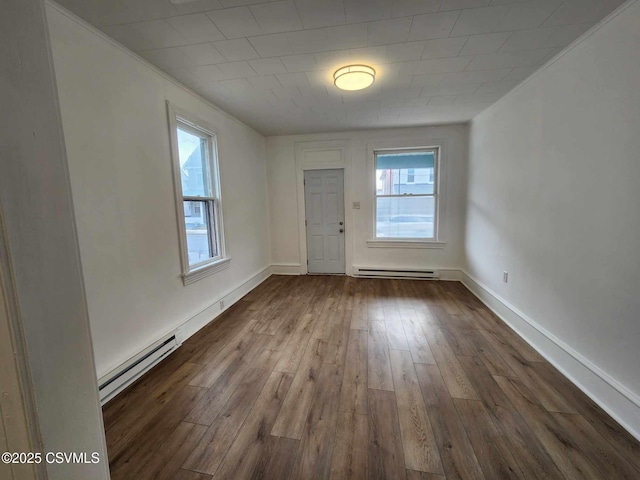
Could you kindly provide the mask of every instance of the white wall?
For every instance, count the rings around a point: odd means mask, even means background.
[[[48,12],[70,170],[98,376],[103,375],[195,315],[269,265],[265,152],[265,139],[258,133],[184,89],[83,23],[50,6]],[[182,283],[165,99],[204,120],[217,129],[227,253],[232,259],[230,268],[185,287]]]
[[[473,120],[470,135],[469,179],[465,249],[469,274],[560,342],[564,342],[575,357],[605,379],[639,408],[640,386],[640,150],[640,2],[628,2],[611,19],[539,73]],[[640,429],[640,409],[625,414],[605,390],[590,392],[639,435]],[[509,271],[509,283],[502,283],[502,271]],[[585,375],[582,387],[598,389],[596,382],[590,387]]]
[[[348,197],[361,203],[361,209],[356,210],[346,203],[346,227],[351,239],[353,248],[353,265],[367,266],[416,267],[451,269],[460,268],[462,259],[466,179],[467,127],[463,125],[449,125],[434,127],[373,130],[319,134],[267,137],[272,257],[273,265],[300,265],[295,152],[295,143],[300,142],[312,142],[328,140],[348,140],[350,145],[352,179],[351,184],[344,184]],[[442,177],[444,189],[445,210],[443,219],[445,224],[441,231],[441,240],[446,242],[445,249],[423,249],[369,248],[365,242],[373,237],[372,217],[373,213],[373,188],[369,174],[373,161],[368,152],[368,146],[374,145],[397,146],[414,142],[414,145],[430,145],[444,141],[445,152],[442,161]]]
[[[0,188],[0,283],[6,299],[0,306],[9,317],[14,342],[9,351],[3,351],[1,368],[8,373],[7,356],[19,364],[28,364],[28,372],[22,372],[25,389],[24,405],[31,414],[29,423],[31,450],[43,452],[98,452],[102,461],[96,464],[41,464],[35,468],[47,472],[37,477],[53,480],[109,479],[104,432],[100,410],[71,194],[68,172],[43,0],[3,0],[0,17]],[[16,425],[19,420],[19,408],[11,408],[6,402],[20,402],[20,391],[3,376],[1,384],[2,413],[11,451],[20,451],[26,444],[16,442]],[[11,477],[30,478],[29,469],[15,468]],[[0,478],[8,478],[6,470],[0,467]],[[0,334],[7,340],[10,334],[4,329]],[[22,335],[27,353],[19,341]]]

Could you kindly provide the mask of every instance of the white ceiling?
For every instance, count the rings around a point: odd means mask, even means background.
[[[265,135],[398,126],[410,126],[467,121],[502,96],[621,3],[621,0],[172,0],[56,0],[64,6]],[[332,85],[332,72],[347,63],[366,63],[378,70],[374,86],[362,92],[342,92]]]

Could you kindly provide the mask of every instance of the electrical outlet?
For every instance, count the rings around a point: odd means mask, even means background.
[[[504,283],[508,283],[508,275],[509,275],[507,271],[504,271],[503,274],[503,281]]]

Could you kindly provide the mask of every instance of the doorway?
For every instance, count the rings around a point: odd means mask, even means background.
[[[311,274],[345,274],[345,229],[344,190],[344,169],[325,169],[321,170],[304,170],[305,219],[307,252],[307,271]]]

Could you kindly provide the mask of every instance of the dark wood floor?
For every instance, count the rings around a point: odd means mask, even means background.
[[[640,444],[507,327],[459,283],[398,280],[373,280],[342,277],[272,277],[196,335],[103,409],[112,479],[173,479],[186,480],[262,478],[267,479],[465,479],[534,478],[557,479],[640,479]]]

